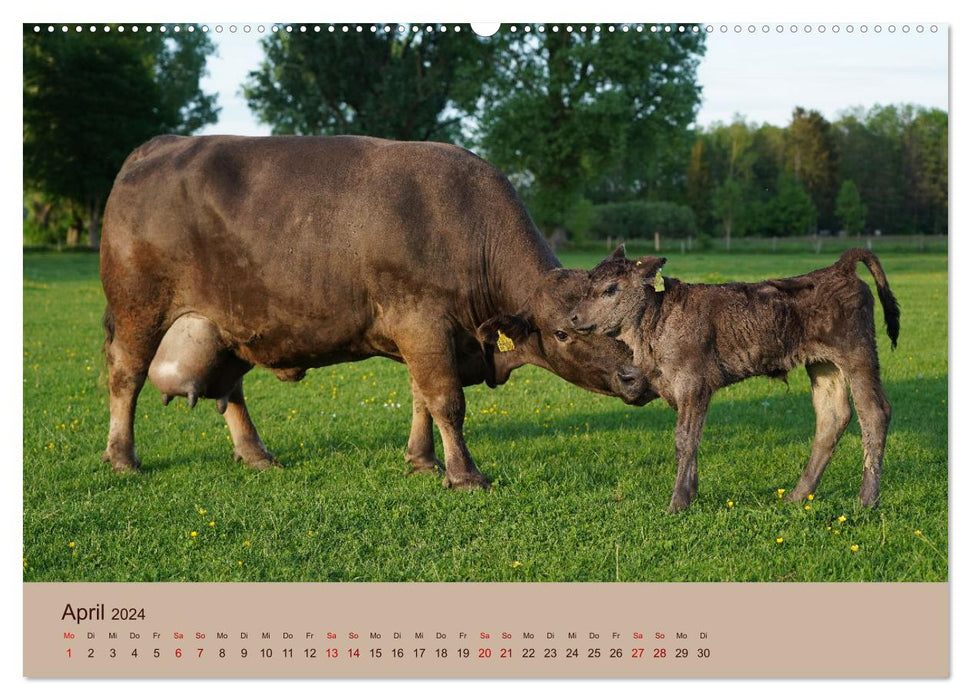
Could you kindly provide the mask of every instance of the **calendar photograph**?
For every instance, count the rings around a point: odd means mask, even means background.
[[[53,596],[58,643],[92,621],[147,625],[142,605],[59,593],[55,584],[249,584],[284,584],[297,601],[311,583],[417,601],[444,590],[443,610],[488,612],[505,589],[484,584],[527,584],[509,605],[540,608],[553,584],[596,584],[597,595],[636,601],[637,584],[751,584],[755,598],[807,584],[948,584],[948,472],[948,24],[724,22],[456,24],[228,22],[155,24],[23,24],[23,580],[26,590]],[[683,655],[703,665],[708,631],[695,632]],[[681,646],[646,651],[674,675]],[[594,658],[589,635],[576,656]]]

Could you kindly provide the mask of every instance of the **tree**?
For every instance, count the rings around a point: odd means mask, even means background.
[[[216,120],[215,96],[202,93],[198,82],[204,74],[206,57],[214,51],[213,45],[201,30],[176,33],[120,32],[114,29],[107,33],[37,33],[25,25],[23,49],[24,69],[24,137],[23,154],[25,187],[68,202],[84,215],[90,245],[97,248],[100,234],[100,216],[115,175],[132,149],[158,133],[189,133]]]
[[[492,43],[482,40],[473,31],[425,31],[423,26],[378,25],[378,31],[317,34],[279,31],[261,40],[266,58],[258,70],[251,73],[242,91],[252,111],[277,134],[360,134],[402,140],[461,140],[461,121],[475,108],[484,75],[491,71]]]
[[[495,77],[486,88],[481,139],[487,157],[508,173],[524,191],[536,222],[547,232],[561,226],[584,191],[601,187],[600,194],[615,199],[628,199],[650,193],[657,184],[657,166],[666,162],[666,143],[678,143],[683,150],[682,164],[692,144],[685,134],[701,100],[695,72],[704,47],[703,32],[609,31],[591,26],[574,26],[571,32],[533,26],[499,34]],[[669,172],[684,172],[683,166]]]
[[[860,235],[865,227],[867,207],[861,200],[855,183],[849,179],[842,183],[836,202],[836,214],[841,224],[848,235]]]
[[[771,217],[771,224],[775,233],[786,236],[791,235],[805,235],[813,224],[817,215],[817,211],[810,196],[793,174],[787,171],[782,171],[779,175],[777,182],[777,195],[770,201]]]
[[[788,153],[789,167],[797,179],[801,182],[812,199],[819,217],[823,219],[823,225],[829,225],[833,213],[838,171],[838,157],[834,139],[828,122],[818,112],[797,107],[794,111],[789,130],[789,144]]]
[[[732,229],[742,207],[743,194],[741,186],[737,180],[728,176],[716,191],[713,200],[715,216],[720,219],[725,236],[726,248],[730,250]]]

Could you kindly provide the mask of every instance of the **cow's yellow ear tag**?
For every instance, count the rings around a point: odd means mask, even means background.
[[[636,266],[640,266],[642,265],[642,261],[638,260],[636,262]]]
[[[663,292],[665,289],[664,282],[663,278],[661,274],[661,270],[659,269],[656,274],[654,281],[654,288],[656,292]]]
[[[512,339],[507,336],[500,330],[498,334],[497,346],[500,352],[507,352],[515,349],[515,345]]]

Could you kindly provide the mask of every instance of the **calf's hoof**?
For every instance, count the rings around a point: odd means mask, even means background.
[[[443,487],[460,490],[473,490],[478,489],[487,490],[491,487],[488,479],[480,473],[476,472],[467,474],[453,475],[446,474],[443,480]]]
[[[689,506],[691,502],[691,498],[686,494],[676,494],[672,498],[667,511],[668,514],[674,514],[686,510]]]

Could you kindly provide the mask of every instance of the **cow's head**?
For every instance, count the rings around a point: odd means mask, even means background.
[[[580,301],[571,313],[571,329],[581,334],[592,334],[615,336],[625,330],[635,326],[643,316],[648,306],[658,301],[658,293],[664,289],[660,271],[667,259],[647,256],[631,260],[627,259],[624,247],[620,246],[609,256],[596,266],[590,274],[590,284]]]
[[[632,365],[632,352],[626,344],[606,336],[578,333],[571,327],[570,314],[590,282],[588,271],[557,269],[544,274],[542,281],[525,308],[518,313],[498,315],[479,325],[477,336],[492,358],[495,370],[495,383],[502,384],[514,368],[527,364],[537,365],[584,389],[618,397],[630,404],[641,405],[654,397],[642,371]]]

